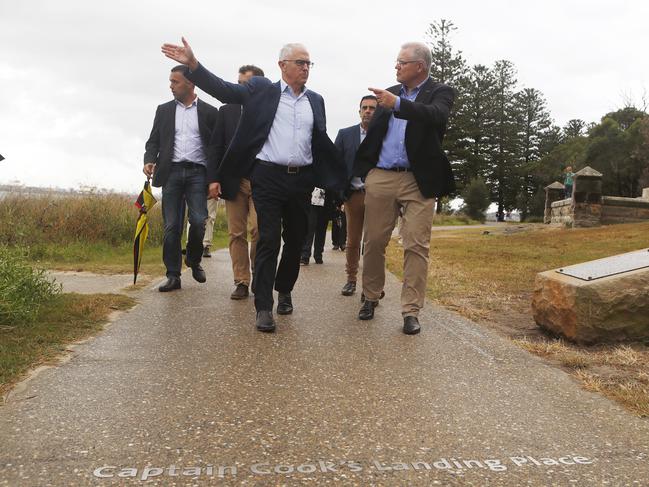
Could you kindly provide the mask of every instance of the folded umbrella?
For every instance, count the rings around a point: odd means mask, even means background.
[[[134,261],[134,279],[133,283],[135,284],[140,267],[142,258],[144,245],[147,238],[149,229],[148,220],[148,211],[156,204],[157,200],[152,194],[149,179],[145,183],[142,191],[135,202],[135,206],[139,208],[139,214],[136,226],[133,251]]]

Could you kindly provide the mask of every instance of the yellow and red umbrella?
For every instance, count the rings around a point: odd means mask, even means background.
[[[135,285],[141,263],[144,245],[147,238],[149,229],[148,220],[148,211],[156,204],[157,200],[152,194],[149,179],[145,183],[142,191],[135,202],[135,206],[138,207],[140,212],[137,221],[135,234],[133,251],[134,261],[134,283]]]

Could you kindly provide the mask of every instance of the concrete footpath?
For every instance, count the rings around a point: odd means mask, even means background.
[[[232,277],[227,250],[205,260],[208,282],[201,286],[184,273],[181,291],[162,295],[151,285],[138,293],[140,304],[107,327],[99,336],[77,347],[71,360],[58,367],[45,370],[17,388],[0,411],[0,485],[16,486],[133,485],[298,485],[302,483],[348,485],[584,485],[649,485],[649,422],[636,418],[602,396],[584,391],[570,376],[462,317],[429,304],[422,313],[423,332],[415,337],[401,334],[398,280],[389,275],[385,295],[372,322],[357,321],[359,298],[339,295],[344,281],[344,254],[326,251],[324,265],[303,266],[293,300],[294,315],[277,317],[278,329],[274,335],[255,332],[252,299],[241,302],[229,300]]]

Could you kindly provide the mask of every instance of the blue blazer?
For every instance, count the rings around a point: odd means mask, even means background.
[[[346,165],[347,174],[346,175],[347,179],[345,189],[343,196],[344,200],[348,196],[349,186],[351,180],[355,156],[360,144],[360,124],[356,124],[339,130],[334,144],[341,154]]]
[[[240,178],[248,178],[254,166],[256,156],[260,151],[267,139],[278,107],[281,93],[280,82],[273,83],[265,77],[253,77],[243,85],[226,82],[200,65],[195,71],[188,73],[187,78],[204,91],[223,102],[243,105],[243,110],[237,130],[225,154],[214,179],[221,183],[223,198],[230,199],[235,196],[239,188]],[[312,107],[314,119],[312,139],[313,166],[316,186],[335,191],[342,191],[347,180],[345,165],[335,146],[326,133],[326,117],[323,97],[307,88],[306,95]]]

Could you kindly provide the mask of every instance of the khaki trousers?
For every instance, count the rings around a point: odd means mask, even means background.
[[[367,300],[378,301],[385,282],[385,250],[390,240],[397,219],[399,207],[403,208],[401,235],[403,241],[404,257],[404,267],[401,297],[402,316],[417,316],[424,303],[427,280],[431,228],[435,206],[435,198],[424,198],[417,185],[412,172],[396,172],[374,168],[368,174],[365,181],[366,192],[365,197],[363,274],[363,291]]]
[[[234,200],[226,200],[226,208],[229,237],[229,247],[235,284],[241,284],[250,285],[251,277],[251,269],[254,265],[255,254],[258,237],[257,216],[252,198],[251,185],[249,179],[241,179],[239,190]],[[248,231],[250,235],[250,248],[248,248]]]
[[[207,205],[208,217],[205,222],[205,232],[203,240],[203,246],[209,248],[210,248],[212,244],[213,234],[213,229],[216,218],[217,211],[218,205],[218,200],[214,199],[207,199]],[[190,230],[190,223],[188,219],[186,233],[188,237]]]
[[[344,208],[346,216],[347,228],[346,255],[346,273],[348,282],[356,282],[359,265],[365,206],[365,195],[364,191],[353,191],[344,203]]]

